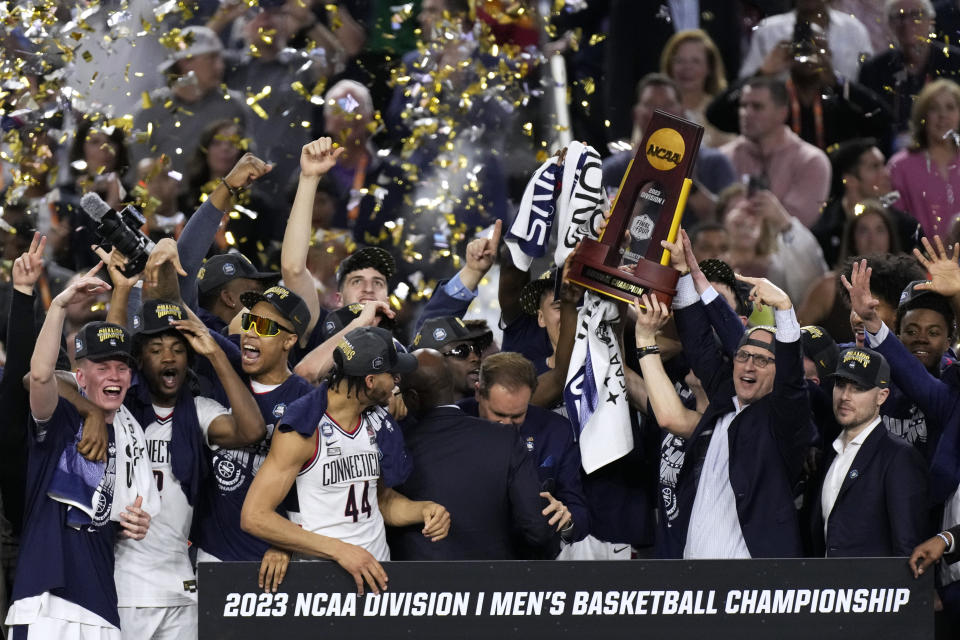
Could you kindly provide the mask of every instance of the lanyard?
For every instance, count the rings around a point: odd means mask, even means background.
[[[823,113],[822,97],[819,91],[816,94],[813,106],[813,110],[816,146],[821,149],[825,149],[825,139]],[[790,98],[791,106],[791,127],[798,136],[801,135],[801,106],[798,99],[796,89],[792,79],[788,79],[786,83]]]

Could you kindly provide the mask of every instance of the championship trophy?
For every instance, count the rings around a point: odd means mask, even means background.
[[[670,253],[661,246],[661,240],[675,241],[692,182],[690,178],[703,134],[703,127],[658,110],[651,117],[642,141],[622,181],[606,227],[598,240],[584,239],[573,257],[568,279],[572,282],[618,300],[631,303],[646,292],[669,305],[676,293],[679,272],[670,266]]]

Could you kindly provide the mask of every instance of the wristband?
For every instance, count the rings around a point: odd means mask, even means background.
[[[946,549],[950,549],[951,545],[952,547],[952,542],[950,541],[945,533],[942,532],[937,534],[937,538],[938,537],[943,540],[946,546]]]
[[[640,347],[636,349],[636,355],[638,360],[639,360],[648,355],[653,354],[660,354],[660,349],[658,345],[650,345],[648,346]]]
[[[227,183],[225,179],[221,177],[220,182],[227,190],[230,194],[232,198],[237,199],[240,197],[242,189],[241,188],[233,187]]]

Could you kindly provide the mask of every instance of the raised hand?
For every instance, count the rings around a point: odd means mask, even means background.
[[[36,231],[31,242],[29,249],[14,261],[12,272],[13,285],[16,290],[27,295],[32,295],[34,286],[43,272],[43,254],[46,244],[47,238]]]
[[[157,286],[160,278],[160,270],[163,264],[171,263],[176,271],[181,276],[186,276],[187,274],[181,264],[176,243],[172,238],[164,238],[157,243],[150,255],[147,261],[144,272],[145,279],[147,286]]]
[[[778,310],[786,310],[792,308],[792,302],[784,291],[765,278],[746,277],[740,274],[736,274],[737,279],[751,285],[751,289],[749,298],[756,303],[761,304],[766,304]]]
[[[916,547],[913,551],[909,559],[908,563],[916,579],[928,568],[940,560],[946,550],[947,546],[946,542],[938,535],[928,539]]]
[[[125,276],[122,270],[127,266],[127,258],[114,247],[109,254],[101,247],[91,244],[91,248],[106,265],[113,285],[120,289],[132,289],[136,284],[142,275],[142,272],[129,277]]]
[[[650,346],[656,344],[656,337],[670,318],[670,308],[655,297],[644,293],[640,299],[634,302],[634,306],[637,316],[635,327],[635,335],[637,347]]]
[[[679,271],[682,275],[690,272],[690,265],[697,265],[696,260],[693,254],[692,247],[689,247],[689,238],[681,227],[678,239],[672,243],[666,240],[661,240],[661,246],[670,253],[670,266]]]
[[[65,308],[72,304],[86,302],[111,289],[109,284],[95,276],[103,266],[103,261],[99,263],[82,276],[74,280],[53,300],[52,304]]]
[[[921,252],[918,248],[913,248],[913,254],[930,275],[931,281],[917,285],[916,289],[932,291],[947,297],[951,297],[960,293],[960,265],[957,260],[960,256],[960,243],[955,243],[949,256],[940,236],[934,236],[935,248],[925,236],[921,241],[926,253]]]
[[[377,326],[379,323],[378,315],[382,315],[388,318],[394,318],[395,314],[388,303],[383,301],[366,301],[364,305],[363,309],[359,316],[353,320],[350,324],[351,329],[362,327]]]
[[[345,147],[334,148],[331,137],[322,137],[303,146],[300,159],[301,175],[305,177],[320,177],[327,173],[335,164],[340,155],[344,152]]]
[[[502,220],[497,220],[490,238],[475,238],[467,245],[466,252],[466,267],[478,272],[482,275],[487,273],[495,261],[502,231]]]
[[[870,290],[870,278],[873,270],[867,265],[867,261],[863,259],[859,263],[855,262],[852,266],[850,281],[845,275],[841,275],[841,282],[848,292],[850,297],[852,311],[856,313],[863,321],[868,332],[875,333],[880,329],[880,320],[878,311],[879,300],[874,297]]]
[[[197,354],[208,358],[217,351],[220,350],[220,346],[212,337],[208,328],[197,317],[189,317],[185,320],[173,320],[169,323],[181,333],[193,349]]]
[[[259,178],[268,173],[273,169],[274,165],[266,162],[258,158],[251,153],[246,153],[240,158],[236,164],[227,175],[224,180],[229,187],[235,189],[242,189],[247,187]]]

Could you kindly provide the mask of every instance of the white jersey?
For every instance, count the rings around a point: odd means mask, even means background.
[[[197,604],[196,580],[188,554],[188,540],[194,509],[188,502],[179,482],[173,475],[169,447],[172,434],[173,409],[154,406],[156,420],[144,429],[151,466],[163,506],[159,514],[153,517],[144,540],[137,541],[121,537],[115,547],[115,579],[119,607],[164,607]],[[205,441],[210,423],[218,416],[229,413],[228,409],[208,398],[196,397],[195,402],[200,426]]]
[[[376,441],[376,434],[368,416],[362,415],[352,432],[344,429],[325,413],[314,435],[316,448],[313,456],[298,474],[296,485],[303,528],[312,532],[363,547],[379,561],[389,560],[389,549],[386,543],[384,523],[378,506],[377,486],[380,475],[380,454]]]

